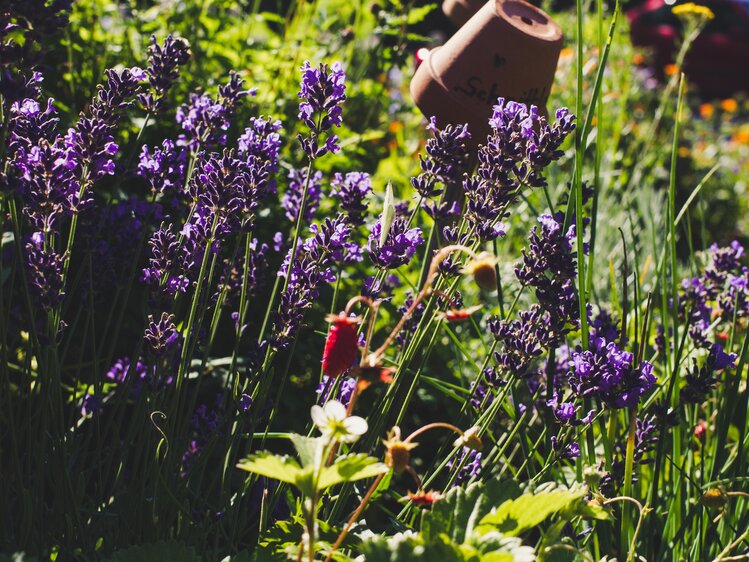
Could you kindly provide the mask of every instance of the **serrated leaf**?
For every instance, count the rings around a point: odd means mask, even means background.
[[[345,482],[351,482],[380,475],[390,470],[385,464],[379,462],[376,458],[363,454],[356,454],[354,455],[348,455],[338,458],[333,465],[324,468],[319,475],[318,486],[318,490],[324,490],[332,486]]]
[[[173,541],[164,541],[160,542],[140,545],[119,550],[112,555],[108,562],[201,562],[202,559],[193,548],[185,544]]]
[[[295,484],[302,470],[298,462],[291,457],[275,455],[267,451],[263,451],[252,455],[241,461],[236,465],[240,469],[291,484]]]
[[[315,466],[319,466],[320,462],[320,458],[325,444],[323,437],[312,438],[293,433],[289,437],[295,448],[301,462],[301,467]]]
[[[450,543],[449,538],[444,535],[437,536],[433,540],[426,542],[422,536],[409,532],[397,534],[391,537],[377,536],[365,541],[361,545],[361,550],[367,562],[480,562],[480,556],[462,552],[458,546]]]
[[[521,491],[517,483],[513,480],[491,480],[485,483],[478,482],[470,485],[465,489],[458,487],[454,488],[448,492],[445,498],[435,503],[431,511],[423,513],[421,530],[427,539],[444,533],[457,543],[463,543],[472,533],[475,527],[484,516],[490,513],[492,509],[506,501],[520,496]]]
[[[516,536],[525,531],[538,525],[551,515],[567,508],[584,496],[586,492],[583,488],[575,490],[567,490],[559,489],[551,491],[536,493],[527,493],[515,499],[506,501],[495,510],[482,518],[477,529],[478,534],[495,529],[507,536]]]

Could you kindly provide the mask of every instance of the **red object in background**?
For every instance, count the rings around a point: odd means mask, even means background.
[[[334,378],[339,376],[352,366],[358,355],[358,340],[357,327],[359,320],[341,313],[337,316],[332,316],[328,318],[332,325],[326,339],[322,361],[323,373]]]
[[[684,68],[687,77],[705,97],[728,97],[739,92],[749,93],[749,3],[745,0],[711,0],[703,3],[715,14],[715,18],[708,23],[692,45],[686,57]],[[634,45],[653,49],[655,70],[660,78],[664,78],[664,67],[673,63],[680,43],[681,25],[678,19],[671,11],[674,6],[685,2],[668,4],[663,0],[646,0],[626,12],[630,23],[632,41]]]

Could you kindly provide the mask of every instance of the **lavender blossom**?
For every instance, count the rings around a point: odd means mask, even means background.
[[[637,419],[635,432],[633,462],[635,470],[633,474],[633,483],[637,481],[637,467],[651,463],[652,459],[646,458],[646,455],[654,449],[658,441],[656,418],[652,416],[646,416],[642,419]],[[623,485],[625,470],[626,448],[626,440],[621,440],[614,445],[615,457],[612,463],[611,471],[604,474],[600,481],[599,486],[602,494],[610,498],[616,495]]]
[[[392,222],[384,244],[380,247],[381,221],[378,221],[373,227],[369,239],[368,249],[370,258],[374,264],[383,269],[394,269],[409,262],[416,252],[417,248],[424,242],[420,228],[408,228],[408,221],[402,217],[397,217]]]
[[[340,378],[336,379],[323,375],[323,379],[317,386],[315,391],[318,396],[317,404],[323,404],[329,400],[334,399],[339,401],[346,406],[348,406],[353,395],[354,390],[357,384],[357,379],[343,374]],[[337,380],[339,381],[337,390],[334,394],[333,390]]]
[[[192,93],[189,98],[189,102],[179,107],[176,114],[177,123],[181,125],[185,132],[178,137],[177,145],[189,147],[193,154],[204,148],[212,149],[226,144],[226,133],[239,101],[244,97],[254,92],[242,90],[243,81],[237,74],[232,73],[228,84],[219,87],[219,96],[215,99],[205,94]]]
[[[604,338],[593,337],[590,343],[590,349],[585,351],[577,351],[572,354],[573,369],[569,374],[568,384],[578,396],[595,396],[610,408],[635,407],[642,396],[652,389],[656,381],[651,363],[644,361],[636,368],[633,363],[634,357],[632,353],[619,349],[614,342],[607,342]]]
[[[519,312],[519,319],[511,321],[493,319],[489,323],[489,327],[495,338],[503,344],[503,349],[495,353],[495,360],[497,365],[503,372],[512,373],[521,377],[530,374],[532,363],[536,358],[540,357],[544,349],[549,347],[555,340],[555,335],[549,331],[550,324],[548,313],[537,305],[533,305],[530,310]]]
[[[439,195],[443,190],[440,185],[447,186],[455,184],[460,181],[468,161],[468,150],[466,145],[471,136],[467,129],[467,125],[447,125],[442,131],[436,127],[436,119],[432,117],[427,128],[433,135],[427,142],[425,148],[427,156],[419,155],[421,172],[418,176],[411,179],[411,184],[420,196],[426,199]]]
[[[278,172],[279,166],[278,162],[281,145],[281,138],[278,132],[282,127],[281,121],[262,116],[250,118],[250,125],[238,139],[238,155],[250,164],[254,159],[258,159],[265,164],[269,177],[265,185],[258,186],[258,198],[263,198],[276,192],[276,182],[273,176]]]
[[[372,191],[371,180],[369,174],[360,172],[350,172],[343,175],[340,173],[336,173],[331,184],[331,191],[330,195],[340,200],[342,210],[346,212],[349,223],[353,226],[361,226],[364,222],[364,216],[367,210],[366,198]]]
[[[552,449],[563,459],[573,459],[580,456],[580,450],[579,445],[575,440],[569,443],[565,443],[557,439],[556,435],[551,437]]]
[[[293,223],[296,223],[300,210],[304,193],[305,185],[307,185],[307,196],[305,204],[304,215],[303,220],[308,223],[312,221],[313,217],[319,206],[321,197],[321,189],[323,176],[321,171],[315,171],[309,179],[307,176],[307,168],[303,169],[291,169],[288,175],[289,183],[281,201],[281,205],[285,212],[286,217]]]
[[[119,147],[114,141],[113,134],[122,113],[132,105],[132,100],[140,90],[141,83],[147,76],[138,66],[117,71],[110,69],[105,72],[107,80],[105,84],[98,87],[98,91],[86,113],[82,113],[76,126],[68,130],[64,140],[65,147],[73,154],[77,174],[81,179],[82,185],[101,176],[114,174],[115,169],[112,157],[117,154]]]
[[[719,379],[713,375],[727,368],[735,368],[735,363],[737,359],[737,355],[733,353],[728,354],[724,352],[722,346],[716,343],[711,346],[708,355],[700,367],[695,359],[693,366],[685,377],[686,381],[686,385],[680,390],[680,399],[683,404],[698,404],[704,402],[709,394],[719,383]]]
[[[30,238],[26,245],[26,267],[28,271],[28,281],[36,304],[44,311],[51,311],[60,305],[64,296],[64,281],[62,272],[63,264],[63,257],[47,246],[44,233],[36,232]]]
[[[344,216],[340,215],[333,220],[327,219],[319,225],[311,225],[313,235],[302,243],[293,259],[289,251],[278,275],[285,277],[290,264],[290,273],[286,287],[281,296],[280,305],[273,324],[272,345],[278,350],[283,349],[291,343],[302,325],[305,313],[314,303],[319,296],[319,291],[324,284],[335,281],[334,264],[343,260],[346,254],[350,228]]]
[[[138,167],[138,175],[147,180],[150,186],[152,193],[167,194],[179,197],[183,195],[183,191],[188,161],[188,153],[186,148],[176,146],[173,141],[166,138],[159,147],[154,148],[152,153],[145,144],[140,155]]]
[[[163,45],[159,45],[154,35],[150,38],[152,42],[148,50],[149,57],[146,71],[152,92],[138,95],[138,100],[147,111],[154,113],[162,112],[166,107],[165,96],[179,77],[179,67],[184,65],[189,61],[191,54],[189,42],[181,38],[175,38],[170,35],[165,38]]]
[[[579,306],[574,284],[577,272],[576,255],[573,251],[575,238],[575,230],[572,226],[565,234],[563,230],[563,215],[559,213],[554,217],[545,214],[538,218],[541,227],[534,227],[530,233],[528,250],[523,250],[523,265],[515,269],[516,276],[522,283],[533,287],[540,305],[550,314],[550,329],[555,331],[560,344],[568,324],[576,323],[579,317]]]
[[[154,321],[153,316],[149,316],[149,325],[144,334],[144,338],[146,353],[154,360],[159,360],[170,355],[179,347],[180,341],[180,336],[174,323],[174,315],[162,312],[158,322]]]
[[[448,462],[447,468],[452,469],[459,466],[456,477],[451,487],[456,487],[466,483],[480,475],[481,471],[481,467],[482,453],[478,451],[465,447],[463,447],[456,457]]]
[[[463,187],[466,198],[466,218],[482,241],[491,240],[498,235],[492,230],[496,224],[504,219],[524,186],[539,187],[545,184],[542,173],[544,167],[562,155],[558,148],[574,128],[574,117],[564,109],[557,110],[558,121],[550,128],[535,106],[528,107],[524,104],[499,98],[489,122],[492,131],[484,145],[479,148],[477,174],[464,180]]]
[[[302,77],[298,97],[302,100],[299,105],[299,118],[310,130],[309,136],[300,135],[299,139],[303,152],[311,159],[319,158],[328,152],[336,153],[339,149],[338,137],[330,132],[333,127],[340,127],[342,123],[341,117],[342,111],[341,105],[345,100],[345,82],[346,76],[341,63],[335,63],[330,67],[323,63],[314,69],[307,60],[302,67]]]
[[[189,254],[179,242],[170,225],[163,223],[152,236],[149,242],[151,249],[151,255],[148,266],[142,272],[141,280],[158,292],[170,297],[178,292],[185,292],[189,285],[189,279],[185,272],[191,269],[192,263]]]

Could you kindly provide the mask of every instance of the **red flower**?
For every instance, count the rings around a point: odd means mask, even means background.
[[[359,318],[349,317],[342,313],[336,316],[329,316],[328,321],[333,322],[326,340],[322,361],[323,373],[330,377],[338,377],[353,365],[358,355],[358,336],[356,327],[359,322]]]
[[[435,501],[441,500],[444,496],[436,491],[431,490],[429,491],[420,490],[416,493],[408,492],[408,499],[418,506],[425,507],[431,507]]]
[[[476,305],[471,307],[462,309],[452,308],[449,309],[444,312],[439,313],[439,316],[452,323],[465,321],[469,319],[471,315],[483,307],[480,305]]]

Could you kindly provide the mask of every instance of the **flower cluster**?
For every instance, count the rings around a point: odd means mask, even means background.
[[[338,199],[342,210],[346,213],[349,223],[353,226],[361,226],[364,222],[364,216],[367,210],[366,198],[372,191],[372,186],[369,174],[360,172],[349,172],[344,175],[340,173],[336,173],[331,183],[331,190],[330,195]]]
[[[745,249],[737,241],[733,241],[730,246],[721,248],[716,243],[710,247],[708,253],[709,262],[701,274],[691,278],[683,279],[678,303],[679,315],[688,322],[690,337],[697,346],[706,348],[711,346],[711,327],[715,319],[719,318],[726,324],[749,317],[749,268],[741,264]]]
[[[318,297],[321,286],[335,280],[333,265],[344,260],[351,249],[349,239],[350,228],[344,216],[340,215],[333,220],[327,219],[319,225],[311,225],[312,234],[297,250],[296,255],[287,254],[286,259],[279,272],[279,276],[285,276],[288,269],[289,274],[284,291],[281,294],[281,301],[273,326],[272,345],[277,349],[283,349],[292,341],[302,324],[305,311],[310,308]]]
[[[417,249],[424,241],[420,228],[409,228],[407,219],[403,217],[396,217],[391,224],[383,244],[380,244],[382,228],[382,220],[378,221],[372,228],[369,238],[368,250],[370,258],[374,264],[383,269],[394,269],[409,262],[415,254]]]
[[[467,125],[447,125],[442,131],[436,127],[436,119],[432,117],[427,128],[432,134],[425,147],[426,156],[419,155],[421,171],[419,175],[411,179],[411,185],[422,198],[428,199],[443,193],[440,185],[447,186],[457,184],[463,176],[468,160],[468,153],[467,144],[471,136],[467,129]]]
[[[148,50],[149,57],[146,72],[152,92],[140,94],[137,99],[149,113],[158,113],[166,108],[165,96],[179,77],[179,67],[185,65],[191,57],[190,45],[187,40],[169,35],[165,39],[163,45],[159,45],[155,37],[152,37],[152,44]]]
[[[571,360],[573,368],[568,377],[569,386],[577,396],[595,396],[606,405],[612,408],[635,407],[642,396],[652,389],[656,381],[651,364],[646,361],[641,362],[639,366],[634,366],[634,355],[630,352],[622,350],[613,342],[608,342],[604,338],[594,337],[590,342],[590,349],[584,351],[578,350],[572,353]]]
[[[556,337],[557,343],[561,343],[567,325],[577,320],[579,316],[579,306],[574,287],[577,270],[574,248],[575,240],[575,229],[572,225],[565,234],[563,230],[564,216],[558,212],[556,216],[542,215],[538,220],[540,226],[534,227],[530,233],[528,250],[523,250],[523,264],[515,269],[516,277],[525,285],[533,287],[539,303],[549,316],[549,329]]]
[[[307,176],[307,168],[303,169],[291,169],[288,175],[289,183],[287,188],[282,197],[281,204],[286,216],[292,223],[296,223],[300,213],[305,189],[307,192],[306,200],[304,206],[304,215],[303,219],[306,223],[311,222],[319,206],[322,193],[321,189],[323,176],[322,172],[318,171],[313,172],[311,176]]]
[[[310,65],[309,61],[305,61],[302,69],[302,77],[298,97],[302,100],[299,105],[299,119],[309,128],[310,134],[306,137],[300,134],[299,139],[303,152],[311,159],[316,159],[329,152],[336,153],[339,149],[338,136],[330,132],[333,127],[340,127],[342,123],[342,111],[341,104],[346,100],[345,89],[345,82],[346,76],[341,63],[335,63],[330,67],[322,63],[316,68]]]
[[[561,157],[562,153],[559,148],[564,140],[575,129],[575,117],[562,107],[556,114],[557,121],[551,126],[538,112],[538,108],[499,98],[489,122],[492,130],[485,144],[478,149],[478,174],[464,179],[463,188],[466,198],[466,217],[481,241],[491,240],[502,234],[503,230],[500,226],[523,186],[539,187],[544,185],[543,170],[553,161]]]
[[[654,449],[658,441],[656,420],[651,416],[647,416],[642,419],[637,419],[635,432],[633,462],[635,469],[639,466],[646,465],[653,461],[645,456]],[[623,485],[625,470],[626,442],[620,441],[615,444],[614,448],[616,455],[611,466],[611,470],[603,475],[599,483],[599,487],[604,496],[613,497]],[[637,481],[636,470],[633,474],[633,482]]]
[[[232,73],[228,83],[219,87],[219,95],[215,99],[206,94],[194,93],[190,95],[189,102],[179,107],[176,114],[177,121],[185,132],[180,135],[177,142],[178,146],[187,146],[194,154],[204,148],[212,149],[226,144],[226,132],[240,100],[249,95],[255,95],[255,90],[242,90],[244,82],[236,73]]]
[[[727,368],[735,368],[735,363],[738,356],[734,353],[724,353],[722,345],[715,343],[710,347],[709,352],[701,367],[696,360],[694,360],[692,369],[688,372],[685,378],[686,382],[685,386],[680,390],[680,399],[683,404],[698,404],[704,402],[708,395],[719,382],[715,375],[719,372]]]

